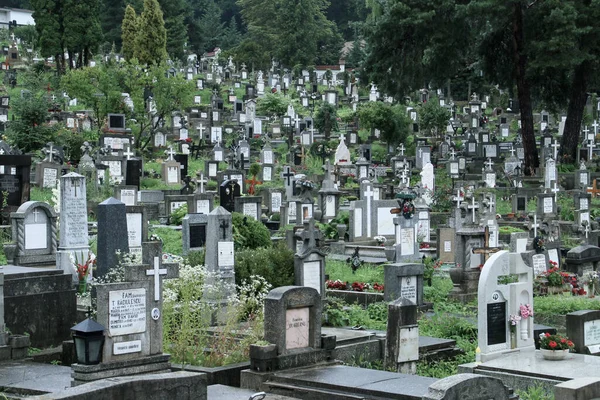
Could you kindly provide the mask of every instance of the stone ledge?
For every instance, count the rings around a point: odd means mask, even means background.
[[[133,375],[152,373],[164,373],[169,372],[170,368],[169,360],[171,355],[165,354],[150,356],[124,361],[118,361],[107,363],[103,363],[95,365],[90,365],[72,364],[72,369],[73,387],[85,383],[102,379]]]

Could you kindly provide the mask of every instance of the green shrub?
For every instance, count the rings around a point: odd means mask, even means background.
[[[232,213],[233,227],[233,237],[236,251],[244,249],[256,249],[262,247],[271,247],[272,244],[269,231],[263,223],[252,218],[239,213]]]
[[[193,267],[201,265],[204,265],[205,259],[205,251],[203,248],[202,250],[194,251],[190,251],[187,255],[185,263]]]
[[[171,213],[169,221],[171,225],[181,225],[182,223],[183,218],[187,215],[188,209],[187,204],[184,204],[176,209]]]
[[[294,255],[293,251],[287,248],[284,243],[280,243],[272,247],[266,247],[254,249],[246,249],[236,252],[235,259],[235,276],[236,284],[240,284],[254,275],[259,275],[265,278],[268,283],[275,287],[285,286],[294,284]]]

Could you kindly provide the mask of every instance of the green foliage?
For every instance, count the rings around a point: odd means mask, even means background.
[[[572,296],[568,295],[538,296],[534,297],[534,310],[537,315],[565,315],[571,312],[582,310],[600,310],[600,303],[597,299],[580,296]]]
[[[449,294],[453,287],[452,281],[448,278],[444,278],[434,275],[432,279],[432,286],[424,286],[424,300],[436,304],[440,304],[446,302]]]
[[[139,28],[138,25],[138,18],[136,14],[135,10],[132,6],[128,4],[125,10],[123,21],[121,27],[122,49],[122,53],[125,59],[129,60],[133,58],[135,51],[135,45],[137,33]]]
[[[405,140],[409,131],[410,120],[404,111],[404,107],[399,105],[393,106],[387,103],[379,102],[370,102],[361,105],[358,111],[358,115],[361,126],[370,129],[377,129],[381,131],[381,137],[390,145],[395,145]]]
[[[375,283],[383,284],[384,280],[384,272],[383,267],[365,263],[353,274],[350,264],[343,261],[335,260],[327,258],[326,262],[325,271],[331,281],[338,280],[351,283],[358,281],[372,284]]]
[[[54,140],[57,129],[45,123],[48,113],[49,104],[47,99],[43,94],[37,95],[32,94],[30,95],[15,99],[12,103],[12,110],[17,119],[9,124],[6,134],[9,143],[18,148],[24,152],[32,152],[39,149],[49,142]]]
[[[543,386],[539,384],[534,385],[530,386],[525,390],[517,390],[516,393],[521,400],[555,400],[554,394]]]
[[[233,235],[236,251],[244,249],[255,249],[263,247],[271,247],[272,244],[269,231],[263,223],[240,213],[232,212],[233,228]]]
[[[338,131],[337,116],[337,110],[335,106],[327,102],[323,102],[317,111],[314,122],[316,127],[319,131],[324,133],[326,141],[328,140],[332,131]]]
[[[419,116],[420,130],[424,131],[436,136],[442,136],[445,134],[449,119],[451,115],[448,109],[439,105],[439,102],[437,98],[432,98],[420,108]]]
[[[182,232],[178,230],[173,229],[164,227],[155,227],[151,228],[149,234],[153,234],[159,236],[163,243],[163,252],[178,255],[182,254]]]
[[[252,163],[250,166],[249,171],[249,175],[252,176],[257,176],[259,173],[261,169],[261,165],[258,163]]]
[[[235,275],[236,283],[240,284],[245,280],[249,279],[252,275],[260,275],[270,284],[275,288],[294,284],[294,254],[292,250],[288,249],[285,243],[281,242],[274,246],[252,249],[245,249],[240,251],[236,251],[235,270]]]
[[[157,0],[144,0],[144,9],[140,15],[139,26],[144,28],[139,30],[136,38],[134,50],[134,57],[137,58],[142,65],[158,65],[167,59],[166,43],[167,42],[165,25],[161,8]]]
[[[280,117],[286,113],[289,102],[285,98],[278,94],[267,93],[257,101],[257,113],[263,115],[267,115],[275,117]]]
[[[369,329],[385,330],[387,323],[387,304],[383,302],[370,304],[365,308],[357,304],[349,305],[339,298],[333,297],[328,297],[327,303],[324,307],[324,314],[325,324],[331,326],[354,326]]]
[[[187,5],[185,0],[160,0],[159,2],[162,9],[166,32],[166,47],[171,60],[184,60],[184,46],[188,37],[187,32],[187,28],[184,22],[185,16],[188,12]]]
[[[172,211],[169,220],[170,224],[178,226],[182,224],[182,222],[183,218],[187,215],[188,211],[188,209],[187,204],[185,204]]]

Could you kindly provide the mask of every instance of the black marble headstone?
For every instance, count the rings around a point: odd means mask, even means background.
[[[219,189],[220,205],[230,212],[234,212],[235,204],[235,198],[241,196],[241,191],[239,183],[235,180],[226,180],[221,184]]]
[[[136,186],[139,190],[140,186],[140,179],[142,171],[142,160],[135,160],[127,160],[126,173],[126,185]]]
[[[487,304],[487,345],[493,345],[507,342],[506,333],[506,326],[507,322],[506,311],[506,302],[501,302],[497,303],[493,303]]]
[[[186,154],[175,154],[174,156],[174,160],[179,163],[180,163],[181,173],[181,177],[189,176],[188,175],[188,155]]]
[[[190,248],[204,247],[206,240],[206,225],[190,225],[189,229],[190,235]]]

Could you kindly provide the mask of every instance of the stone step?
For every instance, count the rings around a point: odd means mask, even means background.
[[[287,384],[277,383],[268,381],[264,383],[267,386],[270,393],[286,396],[289,396],[293,398],[307,400],[363,400],[367,397],[354,395],[337,391],[309,387],[301,385]]]

